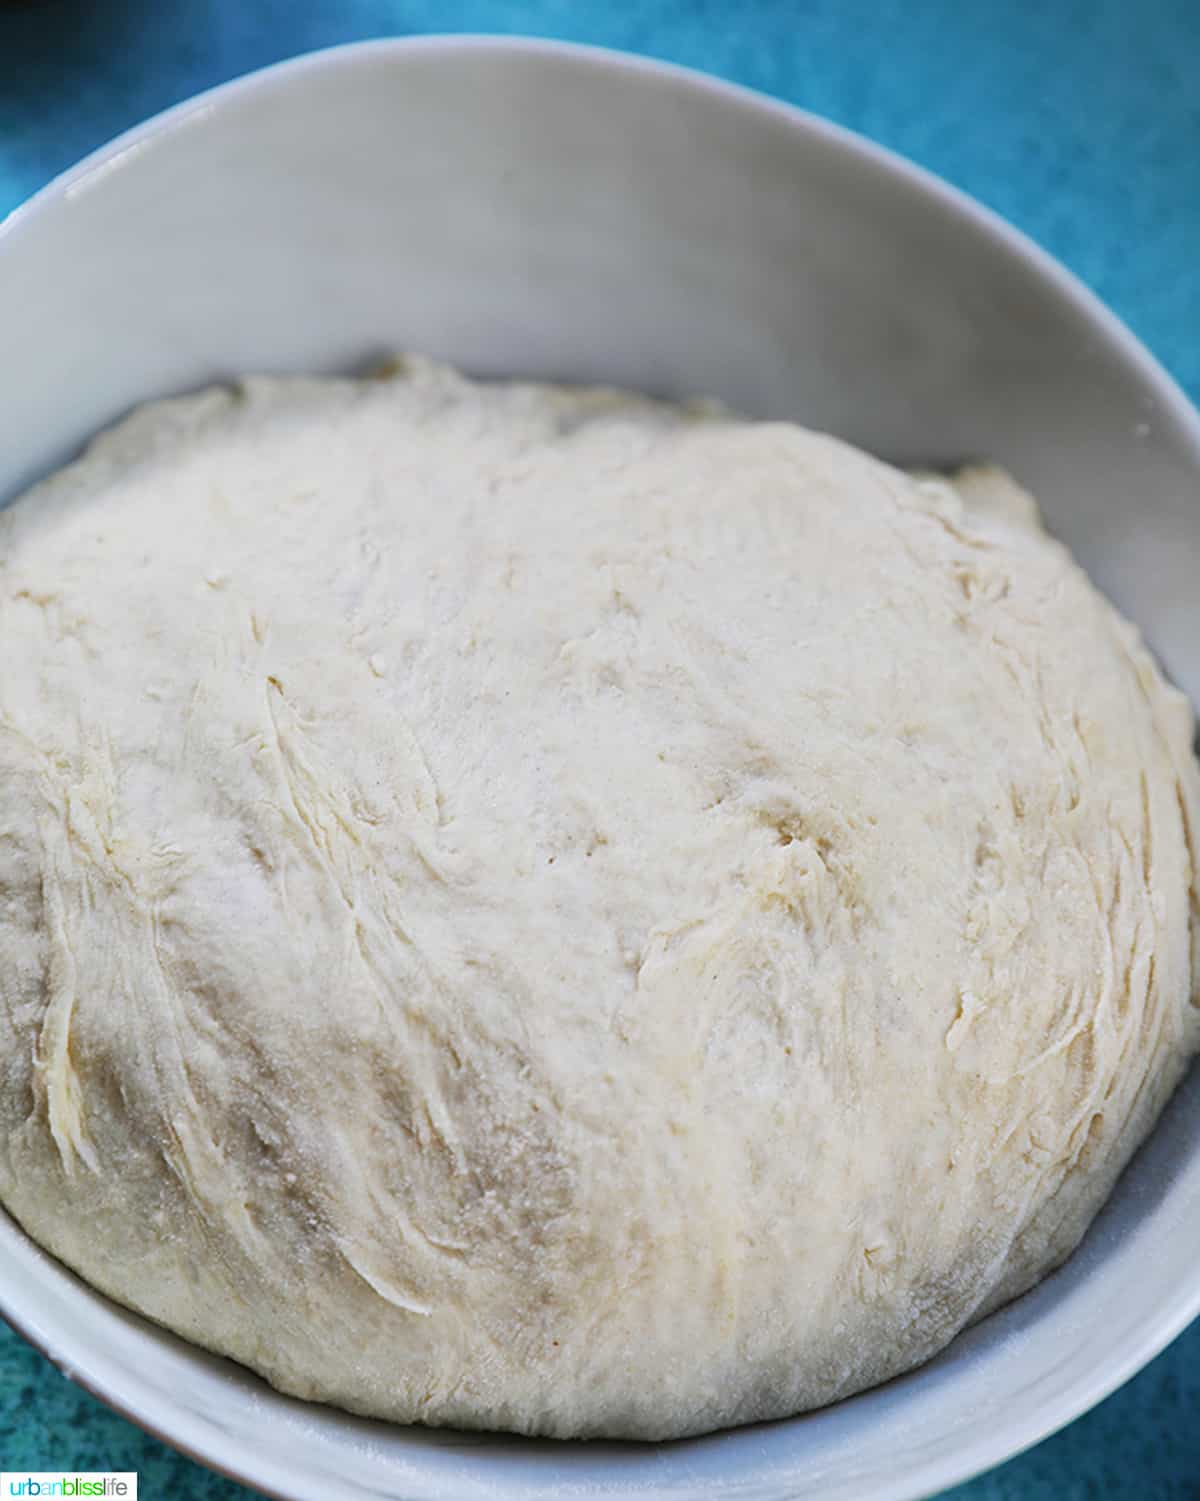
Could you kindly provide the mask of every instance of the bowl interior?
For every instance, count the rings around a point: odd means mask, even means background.
[[[347,371],[405,347],[445,356],[476,373],[609,381],[670,395],[713,394],[754,415],[795,417],[899,462],[943,463],[988,456],[1006,465],[1041,498],[1050,524],[1147,636],[1178,683],[1200,700],[1200,420],[1130,335],[1064,273],[1005,227],[915,170],[819,121],[674,68],[558,44],[439,39],[367,44],[289,63],[185,106],[98,154],[0,227],[0,313],[10,374],[0,450],[0,502],[73,454],[86,436],[139,401],[252,370]],[[608,1493],[901,1498],[929,1493],[1015,1451],[1082,1411],[1148,1359],[1200,1308],[1200,1079],[1189,1080],[1069,1266],[915,1374],[817,1415],[660,1447],[541,1444],[391,1428],[291,1400],[99,1298],[0,1217],[0,1309],[60,1364],[146,1426],[261,1489],[292,1497],[486,1497]]]

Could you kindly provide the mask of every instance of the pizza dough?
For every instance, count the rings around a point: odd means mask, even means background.
[[[680,1436],[820,1405],[914,1366],[1067,1257],[1181,1075],[1199,1036],[1196,853],[1200,792],[1189,709],[1015,488],[994,472],[918,481],[825,436],[607,393],[474,383],[413,360],[385,381],[256,380],[141,409],[0,519],[0,1199],[34,1238],[110,1296],[297,1394],[389,1418],[557,1435]]]

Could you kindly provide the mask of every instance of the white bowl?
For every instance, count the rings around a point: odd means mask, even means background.
[[[666,393],[713,393],[754,414],[791,416],[904,462],[989,455],[1013,468],[1103,587],[1141,624],[1176,680],[1200,698],[1200,420],[1160,368],[1079,284],[1004,224],[921,172],[836,128],[746,92],[669,66],[563,45],[477,38],[363,44],[298,60],[210,93],[125,136],[55,183],[0,227],[0,317],[6,360],[0,499],[11,497],[134,402],[249,370],[346,370],[399,347],[438,353],[475,371],[611,381]],[[209,1357],[91,1292],[0,1216],[0,1309],[35,1345],[119,1410],[198,1458],[270,1494],[313,1501],[585,1495],[888,1498],[924,1496],[1008,1456],[1071,1419],[1131,1375],[1200,1311],[1200,1079],[1190,1079],[1069,1266],[914,1374],[816,1415],[663,1446],[539,1443],[390,1427],[282,1397],[237,1366]]]

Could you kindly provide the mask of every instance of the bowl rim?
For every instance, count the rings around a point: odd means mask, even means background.
[[[247,72],[197,93],[127,129],[57,175],[0,219],[0,276],[5,245],[37,217],[89,191],[165,137],[199,123],[243,94],[293,87],[311,72],[354,68],[366,59],[459,53],[553,59],[596,70],[612,70],[664,80],[771,118],[888,173],[959,221],[982,232],[1025,265],[1109,339],[1200,451],[1200,413],[1175,379],[1111,309],[1081,279],[999,213],[921,165],[851,129],[777,97],[690,66],[618,48],[535,35],[469,31],[369,38],[306,51]],[[918,1462],[876,1495],[876,1501],[920,1501],[1016,1457],[1075,1420],[1133,1377],[1200,1315],[1200,1276],[1123,1350],[1023,1423],[986,1433],[951,1454]],[[137,1399],[78,1361],[56,1338],[11,1304],[6,1287],[0,1282],[0,1318],[72,1381],[139,1428],[209,1469],[280,1501],[294,1501],[295,1492],[283,1489],[270,1467],[258,1464],[253,1450],[240,1451],[236,1465],[215,1450],[173,1435],[140,1407]],[[0,1209],[18,1237],[42,1251],[18,1223]],[[65,1274],[97,1299],[104,1296],[55,1262]]]

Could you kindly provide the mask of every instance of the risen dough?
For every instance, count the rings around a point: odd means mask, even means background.
[[[411,361],[389,381],[258,380],[144,408],[0,519],[0,1198],[36,1239],[110,1295],[295,1393],[394,1418],[562,1435],[677,1436],[824,1404],[927,1359],[973,1318],[1015,1296],[1067,1256],[1176,1083],[1197,1041],[1194,850],[1200,799],[1188,708],[1015,489],[995,475],[918,482],[824,436],[602,393],[476,384]]]

